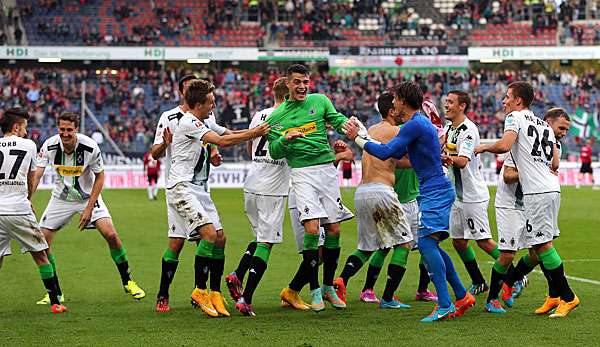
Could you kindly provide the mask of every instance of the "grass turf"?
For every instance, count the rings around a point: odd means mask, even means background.
[[[180,346],[204,344],[213,346],[250,345],[318,346],[327,345],[430,345],[434,344],[500,345],[533,344],[586,345],[600,342],[600,285],[571,280],[570,284],[582,301],[581,307],[564,320],[552,320],[532,313],[543,301],[546,291],[546,283],[542,273],[531,273],[529,286],[507,315],[493,315],[482,312],[485,295],[477,297],[478,303],[463,318],[431,324],[417,322],[431,311],[432,304],[413,301],[418,278],[418,255],[413,253],[409,258],[408,269],[398,292],[404,302],[413,306],[410,310],[384,311],[358,300],[366,272],[366,265],[348,284],[348,310],[337,311],[329,306],[323,313],[299,312],[279,307],[279,291],[285,287],[295,272],[300,261],[286,215],[284,244],[274,247],[267,271],[254,296],[256,318],[241,317],[230,304],[231,319],[210,319],[190,307],[189,295],[193,286],[193,248],[190,243],[184,248],[171,290],[171,313],[158,315],[154,310],[160,275],[160,260],[167,245],[164,195],[160,194],[158,201],[148,201],[144,190],[111,190],[103,194],[128,253],[133,277],[147,293],[146,299],[137,302],[123,292],[117,270],[109,254],[106,243],[96,231],[76,231],[76,218],[55,237],[54,249],[62,288],[66,294],[69,313],[53,316],[47,307],[34,304],[45,293],[37,271],[29,255],[19,255],[17,245],[13,243],[13,255],[5,258],[0,274],[2,293],[0,309],[0,345],[30,345],[44,343],[60,345],[161,345]],[[600,193],[587,188],[576,190],[564,187],[560,217],[561,236],[555,243],[570,276],[600,281],[600,254],[595,246],[600,243],[599,227]],[[252,235],[244,214],[242,190],[216,190],[212,193],[228,237],[225,272],[232,272]],[[342,224],[342,251],[338,274],[347,256],[356,248],[356,229],[355,220]],[[464,284],[468,286],[468,275],[448,240],[442,243],[452,256]],[[490,258],[475,246],[480,267],[488,281],[491,267]],[[42,191],[35,194],[34,201],[39,217],[47,202],[50,192]],[[343,190],[344,200],[349,207],[353,207],[353,190]],[[381,295],[385,280],[384,267],[375,291]],[[495,230],[494,209],[490,208],[491,224]]]

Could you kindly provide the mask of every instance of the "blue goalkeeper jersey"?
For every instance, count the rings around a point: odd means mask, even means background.
[[[386,144],[379,144],[372,142],[368,142],[364,148],[368,153],[382,160],[386,160],[392,158],[400,159],[408,154],[411,165],[417,175],[419,182],[419,188],[422,194],[433,190],[451,187],[451,183],[446,176],[442,168],[440,147],[437,130],[427,117],[418,112],[410,120],[403,125],[401,130],[396,137]]]

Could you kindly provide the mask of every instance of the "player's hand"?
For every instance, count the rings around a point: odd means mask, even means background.
[[[346,150],[341,152],[336,153],[336,161],[354,161],[354,153],[350,150]]]
[[[348,148],[347,144],[341,140],[337,140],[333,145],[334,152],[337,154],[338,153],[340,153],[346,151]]]
[[[350,120],[346,122],[343,126],[344,131],[345,129],[345,134],[347,138],[351,140],[355,140],[358,135],[360,128],[351,118]]]
[[[558,171],[552,170],[553,169],[550,170],[553,175],[558,176],[559,176],[559,175]]]
[[[288,132],[285,136],[285,141],[288,142],[289,142],[297,138],[305,137],[306,136],[302,133],[297,131],[290,131],[292,132]]]
[[[442,163],[445,167],[449,167],[453,166],[453,161],[451,157],[446,155],[442,155],[441,157]]]
[[[216,151],[211,154],[210,161],[211,164],[216,167],[221,165],[223,161],[222,158],[222,157],[219,152]]]
[[[173,135],[169,127],[165,127],[165,128],[163,131],[163,141],[166,145],[170,145],[171,144],[173,139]]]
[[[487,151],[487,147],[484,143],[484,145],[479,145],[474,148],[474,154],[479,154],[483,153]]]
[[[252,131],[254,132],[254,138],[259,137],[266,135],[267,135],[270,130],[270,125],[267,123],[260,124],[262,125],[256,127],[251,130]]]
[[[91,219],[93,209],[93,205],[91,206],[86,206],[86,207],[82,212],[80,216],[79,223],[79,230],[83,230],[89,223]]]

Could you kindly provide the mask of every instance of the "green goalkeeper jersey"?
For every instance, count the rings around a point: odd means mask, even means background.
[[[342,133],[342,126],[349,118],[337,112],[330,100],[324,94],[308,94],[304,101],[293,101],[287,100],[283,103],[265,120],[272,127],[267,136],[269,143],[269,154],[275,160],[286,158],[288,165],[293,168],[300,168],[332,162],[336,159],[330,145],[327,134],[327,124],[331,125],[338,133]],[[285,141],[285,135],[292,131],[297,131],[303,133],[305,137],[295,139],[289,142]]]

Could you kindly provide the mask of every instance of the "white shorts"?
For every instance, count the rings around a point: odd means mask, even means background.
[[[247,192],[244,192],[245,204],[245,211],[251,226],[257,242],[272,243],[282,243],[282,238],[284,215],[286,200],[286,196],[272,196],[260,195]]]
[[[522,210],[507,208],[495,207],[498,236],[498,249],[502,251],[516,251],[525,248],[525,239],[526,221],[525,212]]]
[[[342,203],[340,191],[337,177],[338,173],[334,165],[330,163],[301,168],[291,168],[291,176],[292,190],[295,195],[297,208],[301,214],[300,221],[319,219],[321,225],[331,224],[351,219],[355,216]]]
[[[31,213],[26,215],[6,215],[0,216],[0,256],[10,255],[10,240],[14,239],[20,244],[22,253],[43,251],[49,247],[44,236],[40,229],[34,214]]]
[[[413,249],[417,249],[418,232],[419,224],[419,208],[417,200],[415,200],[405,203],[400,203],[404,211],[405,215],[410,227],[411,233],[412,233],[414,242]]]
[[[450,221],[450,238],[457,239],[476,240],[491,239],[492,237],[491,231],[488,218],[488,201],[476,203],[463,203],[455,200],[451,210]]]
[[[195,229],[190,229],[189,224],[178,212],[175,204],[168,203],[171,201],[175,201],[175,196],[173,193],[174,188],[170,189],[166,189],[167,209],[167,220],[169,228],[168,233],[168,238],[180,238],[187,239],[191,241],[199,240],[200,236]],[[202,185],[197,185],[189,183],[185,183],[187,189],[185,189],[187,193],[194,197],[201,206],[204,215],[206,215],[217,231],[222,230],[222,226],[220,220],[217,210],[213,202],[209,191]]]
[[[0,233],[0,257],[12,255],[10,244],[11,239],[8,234],[2,233]]]
[[[376,183],[369,183],[358,186],[355,195],[355,205],[357,216],[358,238],[358,244],[357,248],[362,251],[373,251],[380,249],[389,248],[400,244],[412,242],[414,237],[409,224],[402,207],[393,188],[384,184]]]
[[[305,229],[299,219],[301,215],[299,211],[298,211],[296,207],[290,207],[289,210],[290,219],[292,230],[294,233],[296,243],[298,252],[301,253],[303,250],[303,246]],[[320,235],[318,245],[320,247],[324,245],[325,235],[325,231],[323,227],[320,227],[319,230]]]
[[[213,208],[216,214],[216,210],[208,192],[201,193],[199,187],[188,182],[181,182],[171,188],[166,190],[167,202],[167,210],[169,227],[169,237],[192,239],[192,232],[206,224],[212,224],[216,226],[210,218],[207,208]]]
[[[42,216],[39,227],[56,231],[67,225],[74,215],[83,211],[87,205],[87,201],[77,202],[69,202],[52,197],[49,202]],[[112,218],[100,194],[92,211],[90,222],[85,228],[88,229],[94,229],[96,221],[103,218]]]
[[[558,225],[558,215],[560,207],[560,193],[556,192],[551,192],[547,193],[524,195],[523,199],[525,214],[527,221],[525,242],[527,247],[543,244],[547,242],[552,241],[559,232]]]

